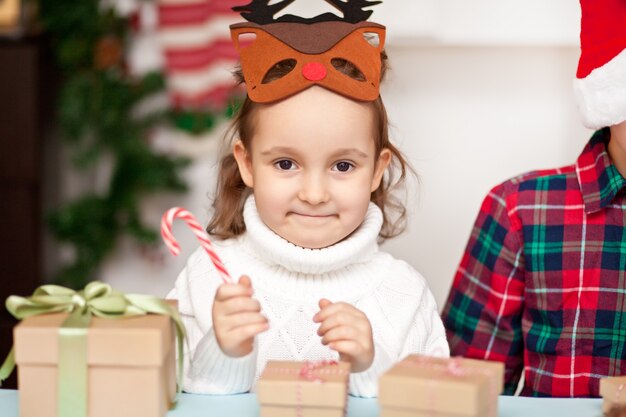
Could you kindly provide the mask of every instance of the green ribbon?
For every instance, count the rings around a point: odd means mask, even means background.
[[[175,323],[178,353],[177,392],[182,391],[183,343],[185,336],[184,327],[176,309],[163,300],[153,296],[136,294],[125,294],[112,289],[108,284],[96,281],[88,284],[84,290],[78,291],[55,285],[44,285],[37,288],[31,297],[10,296],[6,301],[7,310],[19,320],[36,315],[65,312],[70,314],[59,329],[59,348],[58,371],[59,382],[58,403],[58,415],[66,417],[87,417],[87,332],[92,316],[113,319],[150,314],[168,315]],[[0,382],[6,379],[15,368],[14,352],[12,348],[0,370]],[[172,408],[177,403],[173,401]]]

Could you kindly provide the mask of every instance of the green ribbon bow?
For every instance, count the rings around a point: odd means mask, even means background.
[[[78,291],[55,285],[44,285],[37,288],[31,297],[10,296],[6,301],[7,310],[19,320],[35,315],[66,312],[70,314],[59,329],[59,349],[58,372],[59,377],[58,408],[58,415],[66,417],[87,417],[87,332],[92,316],[113,319],[150,314],[167,315],[175,322],[178,352],[178,393],[182,392],[182,383],[184,327],[176,309],[157,297],[137,294],[124,294],[111,288],[108,284],[96,281],[88,284],[84,290]],[[12,348],[0,370],[0,382],[7,378],[15,368],[14,352]]]

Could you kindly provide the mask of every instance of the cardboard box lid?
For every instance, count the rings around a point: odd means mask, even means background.
[[[504,390],[505,385],[504,380],[505,368],[504,363],[500,362],[475,359],[462,357],[444,358],[424,356],[424,355],[413,354],[408,356],[404,359],[412,362],[427,361],[433,364],[445,366],[452,360],[456,361],[465,368],[474,369],[487,374],[492,378],[492,387],[494,391],[492,394],[500,395]],[[494,381],[498,383],[493,383]]]
[[[600,395],[606,400],[613,403],[626,403],[626,376],[622,377],[616,377],[602,378],[600,381]]]
[[[257,393],[260,405],[267,405],[333,407],[344,408],[347,400],[350,369],[349,363],[341,362],[334,365],[323,365],[313,371],[313,375],[319,380],[308,380],[300,376],[300,372],[305,362],[289,361],[269,361],[266,366],[258,382]]]
[[[492,407],[497,406],[497,397],[502,388],[503,368],[502,364],[489,365],[482,361],[460,359],[456,358],[452,359],[433,358],[417,355],[411,355],[388,371],[380,379],[379,402],[382,406],[395,408],[434,411],[441,413],[457,414],[461,416],[468,416],[479,415]],[[452,372],[447,369],[453,359],[460,367],[458,372]]]
[[[174,330],[170,317],[150,314],[143,316],[128,317],[117,319],[109,319],[93,317],[88,332],[88,349],[87,360],[89,365],[120,366],[161,366],[167,355],[174,347]],[[56,365],[58,358],[58,329],[69,315],[65,313],[33,316],[22,320],[14,329],[15,358],[18,365]]]

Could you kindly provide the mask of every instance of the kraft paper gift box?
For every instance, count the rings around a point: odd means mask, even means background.
[[[349,363],[341,362],[330,364],[321,364],[309,363],[311,372],[303,376],[302,368],[308,365],[304,362],[290,361],[269,361],[266,366],[258,382],[257,395],[261,411],[261,417],[344,417],[347,399],[350,368]]]
[[[504,387],[504,367],[502,363],[471,359],[453,358],[449,359],[428,357],[419,355],[410,355],[381,376],[379,386],[379,402],[381,406],[381,417],[498,417],[498,397]]]
[[[170,316],[150,314],[149,315],[109,319],[92,317],[87,333],[87,375],[88,379],[87,406],[88,417],[161,417],[165,415],[176,394],[175,332]],[[15,360],[18,366],[20,417],[64,417],[57,415],[58,381],[57,365],[59,354],[58,330],[69,314],[62,313],[41,315],[25,318],[14,329]]]
[[[622,377],[614,377],[604,378],[600,380],[600,394],[603,399],[603,412],[608,413],[613,406],[626,406],[626,376]]]

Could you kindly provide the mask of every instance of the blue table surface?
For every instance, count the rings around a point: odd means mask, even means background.
[[[598,399],[529,398],[519,397],[506,397],[502,396],[499,400],[499,417],[601,417],[602,400]],[[168,412],[167,417],[221,417],[225,416],[256,417],[260,414],[255,394],[220,396],[189,394],[180,394],[177,408]],[[366,399],[349,397],[347,417],[379,417],[379,407],[376,399]],[[18,406],[18,400],[19,390],[0,390],[0,417],[19,417]]]

